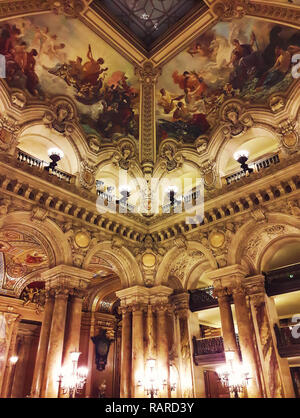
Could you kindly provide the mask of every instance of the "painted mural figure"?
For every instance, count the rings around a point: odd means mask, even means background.
[[[109,59],[105,58],[106,49],[105,42],[82,24],[74,20],[68,20],[62,16],[58,16],[48,19],[45,15],[28,18],[24,17],[5,22],[0,25],[0,53],[6,57],[6,77],[5,81],[10,87],[19,89],[30,95],[42,100],[46,100],[60,93],[65,86],[65,94],[70,96],[77,104],[80,124],[85,132],[108,142],[115,135],[131,135],[137,138],[139,118],[138,89],[133,87],[125,72],[129,70],[130,75],[134,75],[134,68],[130,65],[126,66],[127,62],[116,52],[110,54]],[[64,43],[68,33],[73,42]],[[118,62],[126,71],[119,71]],[[89,39],[89,44],[85,45],[82,39]],[[136,87],[138,83],[137,77],[133,82]],[[61,132],[65,131],[62,125]]]
[[[208,134],[217,124],[220,118],[220,110],[222,105],[230,99],[234,98],[253,103],[265,105],[271,95],[281,91],[285,91],[295,82],[291,73],[291,57],[300,51],[300,30],[269,23],[263,23],[250,18],[244,18],[230,22],[217,23],[213,28],[203,33],[194,43],[165,66],[164,71],[168,76],[163,77],[159,83],[160,95],[157,99],[157,126],[158,143],[167,138],[173,138],[186,143],[194,143],[201,134]],[[173,99],[183,93],[184,97],[177,101]],[[162,93],[162,88],[166,91],[168,95]]]

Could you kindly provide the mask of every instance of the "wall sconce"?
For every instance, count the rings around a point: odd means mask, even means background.
[[[166,193],[169,200],[171,206],[175,206],[174,205],[177,200],[175,197],[177,192],[178,192],[178,188],[175,186],[170,186],[166,189]]]
[[[58,161],[60,161],[64,156],[64,154],[60,149],[56,148],[51,148],[48,150],[48,154],[49,158],[53,161],[49,164],[50,165],[45,167],[45,170],[49,171],[49,169],[50,169],[54,170],[57,165]]]
[[[88,371],[87,367],[78,367],[78,360],[81,353],[75,351],[70,354],[72,362],[72,370],[66,367],[64,367],[61,369],[58,381],[59,383],[59,391],[61,390],[63,394],[69,394],[69,398],[75,398],[76,393],[80,393],[84,386],[86,382]]]
[[[226,361],[226,365],[217,369],[216,371],[222,384],[226,387],[233,393],[235,398],[239,398],[239,392],[242,392],[245,386],[247,386],[248,382],[250,379],[249,375],[249,371],[243,365],[238,362],[234,362],[235,351],[226,351],[225,353]]]
[[[157,375],[155,367],[156,363],[155,359],[149,358],[146,363],[145,377],[145,381],[144,390],[150,398],[154,398],[154,396],[157,396],[159,391],[159,387]],[[141,383],[139,382],[138,386],[141,386]]]
[[[15,365],[18,361],[19,360],[18,356],[11,356],[9,360],[12,365]]]
[[[246,162],[247,161],[249,156],[249,152],[246,150],[242,150],[237,152],[233,154],[234,159],[240,163],[241,167],[246,174],[247,170],[249,173],[249,174],[253,172],[253,168],[250,168]]]
[[[170,364],[170,388],[171,392],[176,390],[177,382],[177,376],[176,372],[175,367],[174,365]]]

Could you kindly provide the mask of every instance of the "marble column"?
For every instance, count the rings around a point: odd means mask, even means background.
[[[75,351],[79,351],[80,336],[81,320],[83,299],[84,293],[74,289],[69,299],[69,312],[66,331],[64,349],[63,362],[64,366],[71,366],[72,364],[70,353]]]
[[[274,398],[295,397],[295,395],[287,358],[281,358],[277,349],[277,342],[274,330],[274,324],[278,324],[279,321],[275,305],[273,300],[266,295],[264,283],[265,279],[261,274],[256,276],[245,278],[245,285],[247,293],[249,296],[258,350],[262,367],[262,371],[266,395],[269,398]]]
[[[245,291],[241,284],[232,288],[233,297],[238,328],[239,340],[241,349],[243,364],[251,370],[251,378],[248,383],[247,390],[248,396],[252,398],[259,398],[263,396],[260,378],[258,359],[256,353],[254,342],[255,335],[252,321],[247,304]]]
[[[31,394],[31,398],[39,398],[41,394],[42,384],[44,376],[45,367],[47,355],[48,346],[51,327],[51,324],[54,306],[54,295],[53,291],[47,291],[46,298],[45,306],[38,347],[35,365],[32,385]]]
[[[165,382],[160,393],[160,397],[162,398],[171,397],[170,384],[170,376],[169,353],[168,334],[166,316],[167,305],[156,305],[157,319],[157,368],[160,379],[163,382]]]
[[[154,323],[154,316],[153,309],[152,305],[148,304],[147,307],[146,329],[146,334],[147,344],[145,358],[146,360],[152,358],[156,358],[155,347],[155,338],[154,334],[155,330]]]
[[[10,396],[12,398],[22,398],[28,395],[25,391],[25,384],[27,372],[28,363],[31,349],[33,336],[30,332],[26,332],[22,329],[22,334],[18,336],[18,342],[17,344],[19,348],[18,351],[18,355],[19,359],[15,366],[15,370],[12,377],[11,391]]]
[[[138,304],[132,305],[132,372],[131,393],[131,397],[144,397],[143,387],[139,385],[140,382],[143,386],[144,378],[144,333],[143,320],[144,306]]]
[[[7,354],[5,358],[6,365],[3,374],[1,374],[0,378],[2,377],[1,397],[4,398],[8,397],[11,390],[12,379],[12,375],[14,371],[14,366],[10,361],[10,357],[16,355],[16,349],[17,337],[18,329],[21,318],[20,314],[5,313],[6,323],[6,329],[8,332],[6,333],[8,349]]]
[[[234,351],[235,361],[240,361],[240,358],[238,346],[235,333],[234,322],[231,307],[230,294],[229,296],[225,289],[215,289],[215,292],[214,292],[218,299],[219,308],[221,321],[222,332],[224,347],[224,351]]]
[[[58,395],[58,378],[62,362],[63,348],[65,329],[65,325],[69,292],[68,288],[62,287],[55,288],[55,300],[49,340],[47,359],[44,377],[44,385],[42,391],[42,397],[51,398],[56,398]]]
[[[175,308],[175,313],[178,323],[179,342],[180,366],[180,376],[181,396],[184,398],[190,398],[194,397],[193,383],[192,360],[191,338],[189,330],[189,297],[188,293],[183,293],[172,296],[172,300]]]
[[[120,398],[130,398],[131,394],[131,389],[130,385],[131,379],[131,352],[132,348],[131,345],[132,341],[131,328],[131,311],[130,307],[121,307],[122,317],[122,326],[121,349],[121,367],[120,374],[121,372],[120,383]]]

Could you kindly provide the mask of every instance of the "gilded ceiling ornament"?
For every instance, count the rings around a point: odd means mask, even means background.
[[[80,171],[79,180],[82,187],[89,190],[94,186],[95,182],[95,175],[96,167],[88,162],[89,161],[81,161],[80,166]]]
[[[35,220],[43,221],[47,218],[49,213],[48,210],[45,209],[39,206],[35,206],[32,208],[31,215],[31,220]]]
[[[245,112],[240,103],[231,101],[226,103],[224,107],[221,110],[221,117],[223,124],[222,132],[223,132],[225,138],[230,139],[231,137],[235,137],[245,133],[249,128],[253,126],[253,120],[251,116]]]
[[[225,235],[222,231],[218,230],[213,230],[210,234],[208,239],[210,244],[213,248],[222,248],[226,241]]]
[[[200,136],[195,142],[195,146],[197,150],[198,154],[200,154],[200,155],[205,152],[208,146],[209,138],[205,136]]]
[[[200,170],[203,176],[204,181],[204,185],[209,189],[214,188],[216,179],[215,162],[210,160],[206,160],[199,164],[199,166]]]
[[[81,248],[86,248],[89,246],[91,238],[89,233],[86,232],[81,230],[76,233],[74,237],[74,240],[77,246]]]
[[[2,198],[0,201],[0,217],[1,217],[5,216],[8,212],[10,205],[12,204],[11,199],[12,198]]]
[[[9,154],[13,155],[17,146],[18,142],[17,137],[20,128],[17,122],[14,120],[6,116],[0,116],[0,150],[3,151],[9,152]]]
[[[141,107],[142,111],[140,116],[141,124],[141,132],[140,139],[141,143],[140,152],[140,161],[142,164],[144,173],[151,173],[155,162],[156,152],[155,118],[155,85],[158,77],[161,73],[161,67],[155,67],[151,61],[147,61],[142,67],[136,67],[135,74],[139,76],[141,87]]]
[[[212,8],[213,12],[217,15],[219,19],[223,21],[230,20],[238,18],[242,18],[246,14],[248,5],[249,5],[249,0],[223,0],[222,2],[218,2],[214,4]]]
[[[127,140],[123,140],[121,141],[120,141],[117,148],[117,152],[116,152],[113,157],[115,165],[116,164],[122,169],[128,171],[132,166],[132,161],[135,157],[135,147],[131,141]]]
[[[276,95],[272,95],[269,99],[269,105],[273,113],[277,113],[278,112],[284,108],[286,103],[286,99],[282,96],[277,94]]]
[[[177,152],[177,148],[174,143],[168,142],[162,146],[161,151],[161,157],[164,161],[164,165],[167,170],[168,171],[172,171],[177,168],[178,168],[182,165],[182,161],[183,159],[181,154]]]
[[[251,211],[251,216],[258,222],[263,222],[267,220],[264,209],[259,208]]]
[[[22,109],[26,106],[27,100],[26,96],[25,95],[22,91],[14,91],[11,95],[11,101],[13,105],[14,106],[20,109]]]
[[[270,1],[268,5],[266,2],[262,3],[257,1],[249,1],[247,5],[247,14],[251,16],[255,16],[267,18],[274,18],[277,22],[280,21],[285,22],[289,24],[299,24],[299,20],[300,16],[299,11],[294,8],[290,8],[286,5],[280,4],[276,4]]]
[[[282,149],[289,154],[290,153],[295,152],[299,142],[299,138],[297,130],[297,123],[298,122],[287,119],[280,124],[277,130],[281,138]]]
[[[100,143],[98,138],[93,136],[89,136],[87,139],[90,150],[95,153],[99,153],[100,149]]]
[[[43,120],[45,124],[49,127],[62,134],[68,133],[72,133],[74,129],[73,124],[75,112],[73,106],[68,102],[64,100],[58,100],[50,105],[50,109],[45,112]]]
[[[264,231],[268,236],[269,238],[273,238],[275,236],[280,235],[284,233],[286,229],[286,226],[284,225],[274,225],[265,229]]]
[[[68,17],[70,17],[75,18],[79,16],[81,12],[85,9],[87,1],[81,0],[51,0],[51,5],[52,11],[56,14],[62,14]]]
[[[293,216],[300,217],[300,213],[299,202],[298,202],[295,200],[290,200],[287,202],[287,206],[290,212]]]

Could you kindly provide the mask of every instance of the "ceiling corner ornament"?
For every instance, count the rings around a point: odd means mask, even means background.
[[[74,107],[67,101],[62,99],[58,99],[52,102],[48,111],[46,111],[43,118],[45,125],[52,129],[61,134],[71,134],[74,130],[73,123],[75,119],[76,112]]]
[[[230,101],[225,104],[221,109],[220,113],[221,115],[221,119],[223,123],[222,131],[225,138],[228,139],[244,134],[249,128],[253,126],[254,122],[252,117],[244,110],[241,104],[237,101]]]
[[[218,2],[212,6],[212,10],[219,19],[223,21],[235,19],[244,17],[247,11],[247,8],[249,4],[249,0],[223,0],[222,2]]]
[[[127,171],[131,168],[132,168],[134,157],[135,159],[136,153],[135,147],[133,143],[133,142],[128,139],[123,139],[118,143],[117,148],[117,152],[114,154],[113,159],[113,163],[118,166],[122,169]]]
[[[172,171],[182,166],[183,158],[181,154],[177,150],[177,148],[175,144],[171,142],[165,142],[161,148],[161,150],[160,154],[163,161],[163,168],[164,168],[168,171]]]
[[[141,109],[140,121],[141,125],[140,130],[140,161],[142,164],[144,172],[152,172],[156,158],[156,143],[155,120],[155,86],[158,77],[161,73],[161,67],[155,67],[151,61],[148,61],[144,63],[143,67],[136,67],[135,71],[141,84]]]

